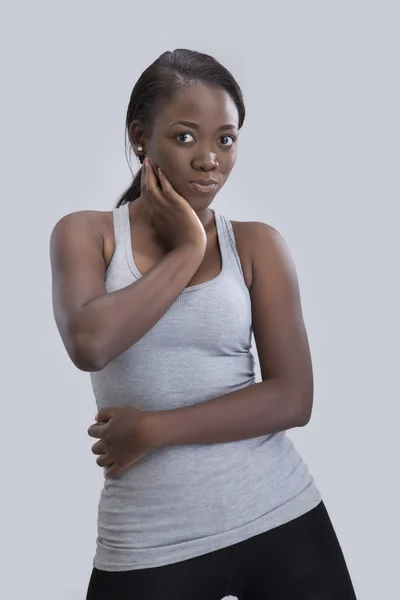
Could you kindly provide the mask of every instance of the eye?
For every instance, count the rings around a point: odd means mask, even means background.
[[[184,138],[189,136],[190,137],[191,137],[193,141],[194,139],[192,135],[193,134],[187,133],[181,133],[176,136],[178,140],[184,143],[188,143],[188,141],[190,142],[191,140],[180,139],[180,138]]]
[[[226,146],[231,146],[234,142],[236,138],[233,138],[235,137],[228,135],[230,136],[223,136],[220,138],[221,142],[221,145]],[[228,143],[225,143],[221,140],[223,140]]]

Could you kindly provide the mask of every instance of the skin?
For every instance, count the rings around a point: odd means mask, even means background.
[[[99,465],[108,468],[106,475],[112,476],[142,459],[150,449],[182,444],[207,444],[239,440],[305,425],[310,419],[313,400],[313,374],[307,336],[303,319],[296,270],[284,240],[276,230],[265,223],[253,222],[232,222],[238,251],[252,304],[253,330],[261,366],[262,382],[246,388],[197,405],[174,410],[148,413],[131,406],[107,408],[100,411],[87,433],[100,440],[91,447]],[[215,196],[228,179],[237,159],[238,112],[230,96],[221,88],[197,83],[182,90],[158,111],[150,131],[146,132],[142,123],[132,123],[130,137],[135,153],[141,145],[156,174],[159,166],[171,185],[195,210],[207,233],[207,249],[202,264],[188,285],[202,283],[217,276],[221,268],[221,260],[211,205]],[[150,222],[143,197],[130,204],[132,251],[139,271],[144,274],[165,255],[166,250]],[[110,262],[114,249],[112,213],[99,213],[98,224],[102,232],[105,269]],[[191,180],[210,177],[218,181],[216,193],[208,195],[196,191],[190,184]],[[192,122],[197,126],[177,125],[176,121]]]
[[[235,103],[222,88],[201,84],[195,84],[176,93],[172,102],[168,102],[157,112],[149,135],[146,135],[142,124],[135,122],[130,127],[130,137],[135,149],[142,146],[152,165],[155,172],[160,167],[173,187],[194,209],[204,226],[211,226],[212,212],[209,207],[215,197],[227,180],[235,164],[237,156],[238,120],[238,113]],[[190,181],[201,178],[213,178],[219,183],[214,193],[207,195],[197,191],[190,185]],[[136,217],[138,212],[146,221],[146,212],[143,208],[143,200],[140,198],[131,205]],[[181,121],[193,123],[192,126],[176,123]]]

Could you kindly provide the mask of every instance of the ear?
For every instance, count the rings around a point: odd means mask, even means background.
[[[140,121],[134,121],[130,124],[128,133],[129,135],[129,140],[133,150],[138,157],[144,157],[146,154],[146,140],[144,132],[144,127]]]

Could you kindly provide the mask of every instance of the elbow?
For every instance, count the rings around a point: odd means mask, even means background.
[[[309,422],[310,421],[312,412],[310,411],[306,412],[305,412],[298,417],[298,421],[297,427],[305,427]]]
[[[293,411],[294,417],[295,427],[303,427],[307,425],[310,421],[312,415],[313,401],[313,394],[306,393],[300,396],[296,395],[294,402],[294,406]]]
[[[105,345],[103,340],[104,336],[102,329],[98,323],[89,323],[83,319],[84,312],[81,310],[74,313],[63,326],[63,332],[62,336],[68,355],[75,366],[80,370],[86,372],[93,372],[102,370],[109,362],[105,354]]]
[[[101,354],[97,345],[91,340],[78,338],[74,340],[68,353],[74,365],[80,370],[84,372],[92,372],[101,371],[107,364]]]

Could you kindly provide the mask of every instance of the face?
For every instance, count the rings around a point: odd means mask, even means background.
[[[238,130],[238,113],[235,103],[223,88],[202,84],[193,84],[192,86],[184,88],[175,95],[173,101],[168,102],[156,115],[150,137],[145,140],[146,153],[156,170],[160,166],[175,190],[188,201],[197,212],[208,207],[215,196],[225,183],[236,161]]]

